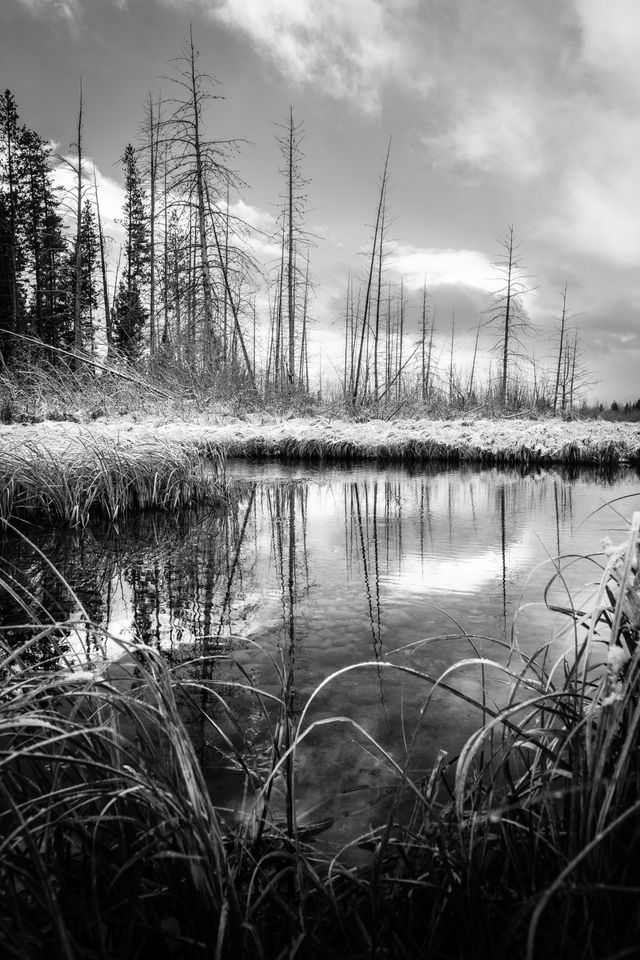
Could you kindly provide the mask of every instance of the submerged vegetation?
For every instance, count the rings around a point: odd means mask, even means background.
[[[467,637],[470,655],[437,677],[412,659],[355,664],[325,679],[295,716],[289,699],[290,665],[285,655],[272,664],[280,679],[280,693],[257,687],[230,642],[206,656],[170,668],[159,652],[140,643],[116,641],[90,622],[78,598],[70,621],[39,615],[24,598],[24,621],[3,644],[0,702],[0,949],[6,957],[220,957],[441,957],[599,958],[634,956],[640,932],[636,902],[640,879],[640,767],[637,744],[640,731],[640,517],[635,514],[625,543],[605,546],[600,582],[573,599],[551,589],[565,628],[529,658],[513,643],[495,640],[495,657],[474,653],[474,637]],[[322,826],[297,807],[296,784],[306,743],[330,727],[346,725],[349,734],[361,739],[369,762],[383,764],[397,785],[386,821],[338,851],[322,843]],[[323,687],[356,670],[375,670],[407,678],[423,687],[415,729],[406,731],[404,755],[390,756],[357,721],[316,713]],[[454,759],[441,755],[431,770],[417,768],[420,743],[428,734],[437,691],[477,710],[478,729]],[[245,783],[242,818],[229,818],[213,784],[206,783],[184,721],[185,710],[199,717],[221,759]],[[247,696],[272,739],[267,755],[252,752],[250,732],[233,716],[233,691]],[[500,703],[468,697],[467,671],[503,682]],[[554,585],[561,586],[576,558],[558,559]],[[32,666],[34,649],[49,651]]]

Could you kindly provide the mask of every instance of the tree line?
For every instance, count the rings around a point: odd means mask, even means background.
[[[104,230],[97,181],[84,144],[82,86],[80,92],[73,145],[65,156],[54,155],[51,144],[20,121],[14,96],[8,89],[0,98],[0,357],[7,366],[35,340],[51,350],[49,358],[76,368],[89,356],[168,364],[267,394],[310,393],[310,303],[313,290],[310,255],[313,239],[306,228],[308,178],[304,174],[304,126],[290,113],[276,134],[282,184],[274,237],[280,256],[266,268],[251,254],[255,232],[240,217],[233,201],[245,186],[232,168],[243,141],[209,139],[205,112],[217,95],[215,78],[200,70],[191,30],[167,77],[167,96],[147,96],[138,138],[121,153],[125,199],[120,220],[123,239],[116,259]],[[512,225],[507,228],[496,265],[499,278],[487,312],[478,319],[471,368],[461,369],[454,312],[447,324],[438,321],[426,279],[414,311],[418,316],[418,336],[411,335],[404,281],[392,285],[387,269],[390,218],[387,201],[390,172],[390,144],[382,171],[371,245],[362,277],[349,280],[343,317],[344,353],[339,388],[351,408],[367,404],[401,407],[410,398],[427,405],[437,402],[464,408],[489,397],[502,407],[518,407],[524,398],[562,413],[573,408],[587,379],[579,351],[577,326],[568,308],[565,286],[550,355],[540,363],[524,349],[531,333],[524,299],[529,290]],[[483,336],[491,359],[488,377],[481,385],[479,352]],[[65,169],[71,185],[64,191],[55,185],[55,169]]]
[[[390,175],[390,143],[381,173],[371,245],[362,276],[354,281],[349,277],[344,315],[342,392],[352,406],[391,404],[397,412],[411,399],[427,407],[465,409],[481,404],[503,409],[536,408],[563,415],[575,408],[591,378],[581,355],[577,319],[569,307],[567,284],[560,293],[559,310],[543,357],[537,359],[533,350],[534,332],[524,300],[535,288],[525,273],[513,225],[509,225],[498,242],[499,252],[494,264],[495,286],[486,309],[477,317],[471,362],[465,369],[459,360],[460,354],[454,309],[446,321],[439,320],[426,275],[418,300],[413,302],[414,318],[418,314],[417,337],[408,335],[410,303],[403,279],[393,284],[386,264],[394,245],[389,240],[388,194]],[[490,361],[482,377],[480,351],[482,340]]]
[[[256,387],[256,294],[266,275],[251,253],[251,229],[233,211],[230,199],[243,187],[231,164],[241,141],[208,139],[204,118],[208,102],[216,98],[214,78],[200,70],[191,32],[167,79],[171,94],[164,98],[147,98],[138,142],[126,146],[121,157],[125,198],[120,223],[124,236],[117,262],[108,266],[108,243],[103,227],[95,174],[86,158],[83,129],[83,100],[81,88],[75,137],[70,156],[53,156],[51,145],[20,121],[14,95],[7,89],[0,99],[0,349],[5,365],[24,352],[25,337],[34,338],[70,359],[102,349],[135,362],[146,356],[232,376]],[[304,227],[306,181],[300,169],[302,125],[295,122],[292,109],[278,139],[282,160],[283,187],[278,222],[281,247],[280,261],[268,275],[271,308],[262,386],[295,389],[309,383],[307,321],[310,284],[308,242]],[[74,186],[65,192],[54,184],[54,168],[66,168]]]

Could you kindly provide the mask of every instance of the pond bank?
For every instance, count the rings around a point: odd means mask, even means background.
[[[386,462],[414,462],[422,460],[508,465],[532,465],[573,464],[596,465],[640,464],[640,428],[637,424],[597,421],[527,420],[523,419],[407,420],[353,422],[323,417],[303,418],[279,418],[253,414],[243,417],[199,416],[185,421],[151,418],[100,419],[87,423],[45,421],[37,424],[0,426],[0,454],[4,463],[11,451],[24,451],[25,445],[34,446],[54,457],[60,452],[67,454],[90,443],[113,444],[131,449],[141,444],[164,444],[167,450],[188,448],[205,453],[220,451],[228,457],[274,457],[336,461],[371,460]]]
[[[283,419],[254,414],[244,417],[202,416],[187,420],[125,417],[116,420],[98,419],[90,422],[46,421],[37,424],[0,426],[0,520],[23,515],[83,526],[91,515],[100,514],[114,521],[128,511],[149,508],[174,510],[203,500],[220,501],[225,496],[224,461],[226,457],[264,458],[351,463],[357,461],[409,463],[430,462],[532,467],[549,465],[617,467],[622,464],[640,465],[640,429],[636,424],[582,421],[504,419],[498,420],[406,420],[353,422],[322,417]]]

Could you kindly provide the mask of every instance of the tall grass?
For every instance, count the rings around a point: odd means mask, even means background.
[[[408,376],[399,395],[394,391],[376,400],[371,394],[354,404],[337,380],[327,382],[315,392],[289,385],[257,391],[234,367],[226,369],[187,357],[183,361],[160,352],[150,361],[134,363],[112,349],[108,359],[96,360],[87,354],[77,371],[68,365],[66,350],[50,359],[51,350],[33,342],[20,360],[0,372],[0,422],[40,422],[44,420],[89,421],[102,418],[112,419],[125,415],[188,419],[202,414],[227,416],[256,412],[276,417],[324,415],[348,420],[443,419],[477,418],[496,419],[514,417],[537,420],[553,417],[553,398],[548,390],[533,389],[526,381],[513,383],[504,402],[498,385],[478,382],[472,392],[458,379],[452,394],[446,379],[433,384],[426,398],[418,379]],[[560,414],[564,420],[593,419],[636,421],[640,415],[636,408],[614,411],[582,403]]]
[[[189,362],[165,361],[160,355],[151,363],[134,363],[112,349],[108,359],[97,361],[88,356],[76,371],[65,362],[50,362],[45,348],[42,356],[27,353],[22,361],[0,372],[0,422],[40,422],[44,420],[65,420],[86,422],[102,418],[113,419],[124,415],[186,418],[204,412],[235,413],[256,408],[256,393],[242,381],[214,366],[210,368]]]
[[[257,688],[248,669],[225,648],[196,663],[172,671],[156,652],[140,644],[122,644],[120,658],[98,656],[101,632],[78,615],[73,624],[33,623],[26,603],[22,645],[5,651],[0,666],[0,954],[9,957],[119,958],[126,957],[439,957],[605,958],[638,956],[640,878],[640,515],[635,513],[626,543],[607,551],[599,584],[579,609],[564,601],[566,650],[554,658],[558,637],[530,658],[496,640],[496,659],[478,656],[469,637],[470,656],[438,677],[419,667],[415,646],[389,659],[348,667],[323,681],[297,719],[289,711],[287,662],[273,661],[282,688],[279,696]],[[310,739],[332,725],[345,725],[395,773],[397,794],[385,822],[355,842],[370,849],[368,863],[355,867],[344,851],[329,853],[306,832],[296,799],[297,758]],[[323,688],[345,674],[369,668],[423,684],[419,716],[404,757],[391,757],[356,721],[316,714]],[[245,800],[240,823],[224,816],[206,785],[183,720],[187,707],[201,715],[221,753],[245,781]],[[410,773],[436,701],[435,690],[477,710],[478,728],[455,760],[440,756],[433,770]],[[257,755],[232,709],[234,691],[250,697],[271,735],[269,752]],[[468,696],[467,671],[504,680],[505,695],[500,704]],[[29,667],[28,651],[46,639],[55,655],[47,666]],[[71,664],[67,642],[71,631],[85,644],[87,653]]]
[[[640,437],[630,434],[613,437],[604,432],[600,435],[587,430],[580,436],[545,436],[520,426],[501,435],[493,435],[486,422],[476,425],[464,420],[459,427],[442,430],[435,423],[423,429],[413,424],[406,429],[395,432],[378,428],[358,429],[357,425],[335,429],[312,426],[308,428],[274,431],[268,426],[262,430],[259,426],[239,432],[237,436],[221,438],[220,442],[226,456],[258,458],[278,457],[287,460],[342,462],[374,461],[411,464],[430,462],[453,464],[467,463],[531,468],[553,464],[569,467],[583,464],[611,469],[623,463],[640,464]]]
[[[224,494],[224,459],[215,446],[208,448],[209,459],[205,460],[198,446],[184,442],[176,444],[149,440],[132,444],[116,441],[99,440],[88,435],[79,442],[55,449],[36,441],[16,446],[0,447],[0,518],[24,517],[63,522],[73,526],[83,526],[92,515],[102,515],[115,522],[132,510],[156,509],[177,510],[207,500],[221,500]]]

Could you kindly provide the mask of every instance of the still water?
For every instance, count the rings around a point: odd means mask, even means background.
[[[230,820],[248,814],[242,765],[263,774],[275,701],[260,701],[242,688],[251,685],[276,698],[284,686],[295,723],[300,720],[305,703],[325,678],[338,674],[319,690],[304,718],[304,727],[319,722],[297,752],[296,794],[301,822],[326,821],[332,841],[348,843],[380,819],[393,801],[395,778],[376,743],[414,776],[423,776],[442,747],[453,755],[481,719],[477,707],[426,680],[388,667],[401,664],[436,679],[460,660],[481,655],[506,665],[518,650],[530,655],[550,640],[551,659],[570,641],[567,618],[544,606],[544,591],[562,555],[565,577],[557,578],[547,597],[553,605],[569,606],[568,595],[599,576],[598,563],[570,556],[599,553],[601,537],[623,540],[626,521],[640,505],[640,477],[630,469],[606,478],[591,471],[570,476],[558,470],[532,473],[472,468],[318,468],[237,462],[227,466],[236,491],[230,511],[188,511],[178,517],[144,514],[115,529],[98,523],[81,532],[28,528],[28,535],[64,576],[91,619],[115,636],[139,639],[160,649],[173,668],[194,680],[215,681],[230,714],[214,698],[190,697],[183,706],[213,795]],[[77,613],[77,603],[49,566],[25,543],[6,533],[0,545],[3,578],[37,619],[45,609],[60,619]],[[472,700],[482,697],[481,671],[476,664],[449,673],[446,681]],[[0,625],[9,643],[26,614],[6,591],[1,598]],[[484,695],[497,704],[506,693],[498,668],[483,671]],[[237,751],[230,760],[219,730]]]

